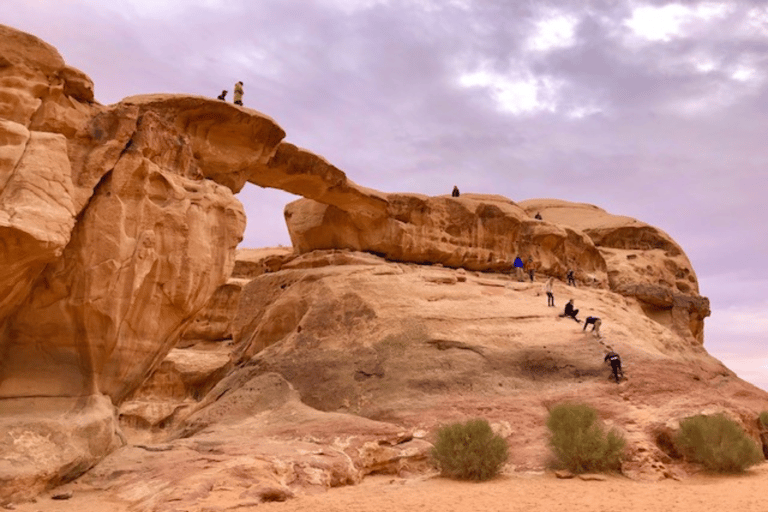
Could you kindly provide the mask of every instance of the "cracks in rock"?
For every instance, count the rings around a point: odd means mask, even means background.
[[[429,339],[425,343],[435,346],[438,350],[459,349],[474,352],[483,357],[486,358],[486,356],[481,348],[462,342],[454,340],[438,339]]]

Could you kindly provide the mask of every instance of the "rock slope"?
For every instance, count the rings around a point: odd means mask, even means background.
[[[283,140],[285,133],[272,119],[256,111],[212,99],[178,95],[139,95],[108,106],[97,103],[91,79],[65,63],[56,50],[33,36],[0,25],[0,483],[0,504],[32,498],[42,491],[74,479],[138,510],[195,509],[227,492],[254,503],[355,482],[371,472],[424,472],[431,432],[443,422],[474,416],[486,416],[514,449],[510,468],[542,468],[547,458],[543,421],[548,406],[560,400],[587,400],[626,434],[631,446],[625,474],[658,477],[677,463],[665,442],[680,416],[724,410],[758,438],[754,420],[767,394],[738,379],[703,349],[703,321],[709,313],[708,299],[700,296],[694,271],[679,245],[657,228],[589,206],[550,200],[513,201],[497,196],[426,197],[414,194],[386,194],[359,186],[325,159]],[[304,197],[285,208],[293,249],[235,254],[245,225],[244,210],[235,195],[247,182],[282,189]],[[546,305],[540,280],[555,276],[558,310],[571,297],[583,313],[603,317],[605,339],[596,339]],[[630,380],[618,386],[607,381],[602,356],[608,345],[623,354]],[[535,262],[536,283],[512,279],[508,273],[517,255]],[[570,267],[576,270],[579,288],[568,288],[559,280]]]

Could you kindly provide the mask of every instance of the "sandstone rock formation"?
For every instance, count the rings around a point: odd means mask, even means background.
[[[0,25],[0,456],[0,503],[25,498],[84,473],[121,443],[129,443],[80,480],[96,488],[109,489],[135,510],[162,510],[208,503],[227,492],[255,502],[287,498],[294,493],[357,482],[370,472],[424,471],[430,433],[442,423],[472,416],[487,416],[513,447],[510,468],[543,468],[547,455],[543,422],[548,406],[564,399],[588,401],[627,435],[631,448],[625,474],[660,477],[659,465],[676,463],[665,442],[677,418],[704,411],[725,411],[758,437],[754,419],[767,394],[740,380],[703,350],[703,321],[710,311],[686,255],[666,233],[631,218],[613,216],[596,207],[549,200],[514,201],[498,196],[427,197],[414,194],[386,194],[361,187],[324,159],[282,140],[286,133],[264,114],[211,99],[176,95],[136,96],[107,107],[95,102],[92,82],[37,38]],[[284,210],[294,248],[234,254],[245,225],[244,211],[234,195],[247,181],[301,195]],[[554,286],[558,310],[545,307],[540,283],[519,283],[507,274],[516,255],[535,259],[538,276],[562,277],[568,268],[576,268],[580,287]],[[602,316],[605,339],[596,339],[557,314],[565,299],[572,296],[583,313]],[[607,382],[602,357],[609,344],[623,355],[630,379],[620,386]]]
[[[667,234],[659,229],[629,217],[612,215],[593,205],[576,204],[558,200],[524,200],[521,205],[529,215],[542,214],[543,220],[571,227],[584,233],[591,238],[606,262],[610,289],[622,295],[636,299],[646,315],[658,322],[670,327],[683,337],[690,338],[692,343],[703,344],[704,319],[710,315],[709,300],[699,295],[698,284],[695,273],[690,262],[680,246]]]
[[[595,284],[607,284],[605,262],[589,237],[571,227],[536,221],[529,217],[517,204],[503,197],[469,194],[457,198],[445,196],[429,197],[412,194],[389,194],[384,197],[386,208],[384,217],[368,217],[334,204],[323,204],[307,199],[299,199],[286,206],[285,215],[293,246],[300,254],[315,250],[341,248],[374,253],[395,261],[440,264],[450,267],[474,270],[509,271],[517,255],[533,258],[541,274],[563,275],[569,268],[576,266],[591,274]]]

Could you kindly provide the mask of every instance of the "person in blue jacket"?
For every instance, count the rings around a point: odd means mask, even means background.
[[[524,279],[524,263],[520,256],[518,255],[514,261],[514,268],[516,269],[516,273],[518,280],[522,282]]]

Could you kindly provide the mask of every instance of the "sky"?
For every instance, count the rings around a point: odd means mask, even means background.
[[[698,276],[701,294],[710,298],[712,313],[705,325],[705,348],[741,377],[768,391],[768,208],[764,205],[768,184],[768,3],[764,0],[691,1],[629,0],[140,0],[0,0],[0,23],[32,33],[56,47],[67,62],[93,78],[97,102],[108,104],[142,93],[182,93],[214,97],[242,79],[245,105],[272,117],[287,133],[286,140],[325,157],[357,184],[387,192],[448,194],[455,183],[464,192],[501,194],[515,201],[549,197],[598,205],[611,213],[637,218],[669,233],[686,251]],[[242,247],[291,245],[281,210],[295,195],[249,185],[239,194],[249,220]]]

